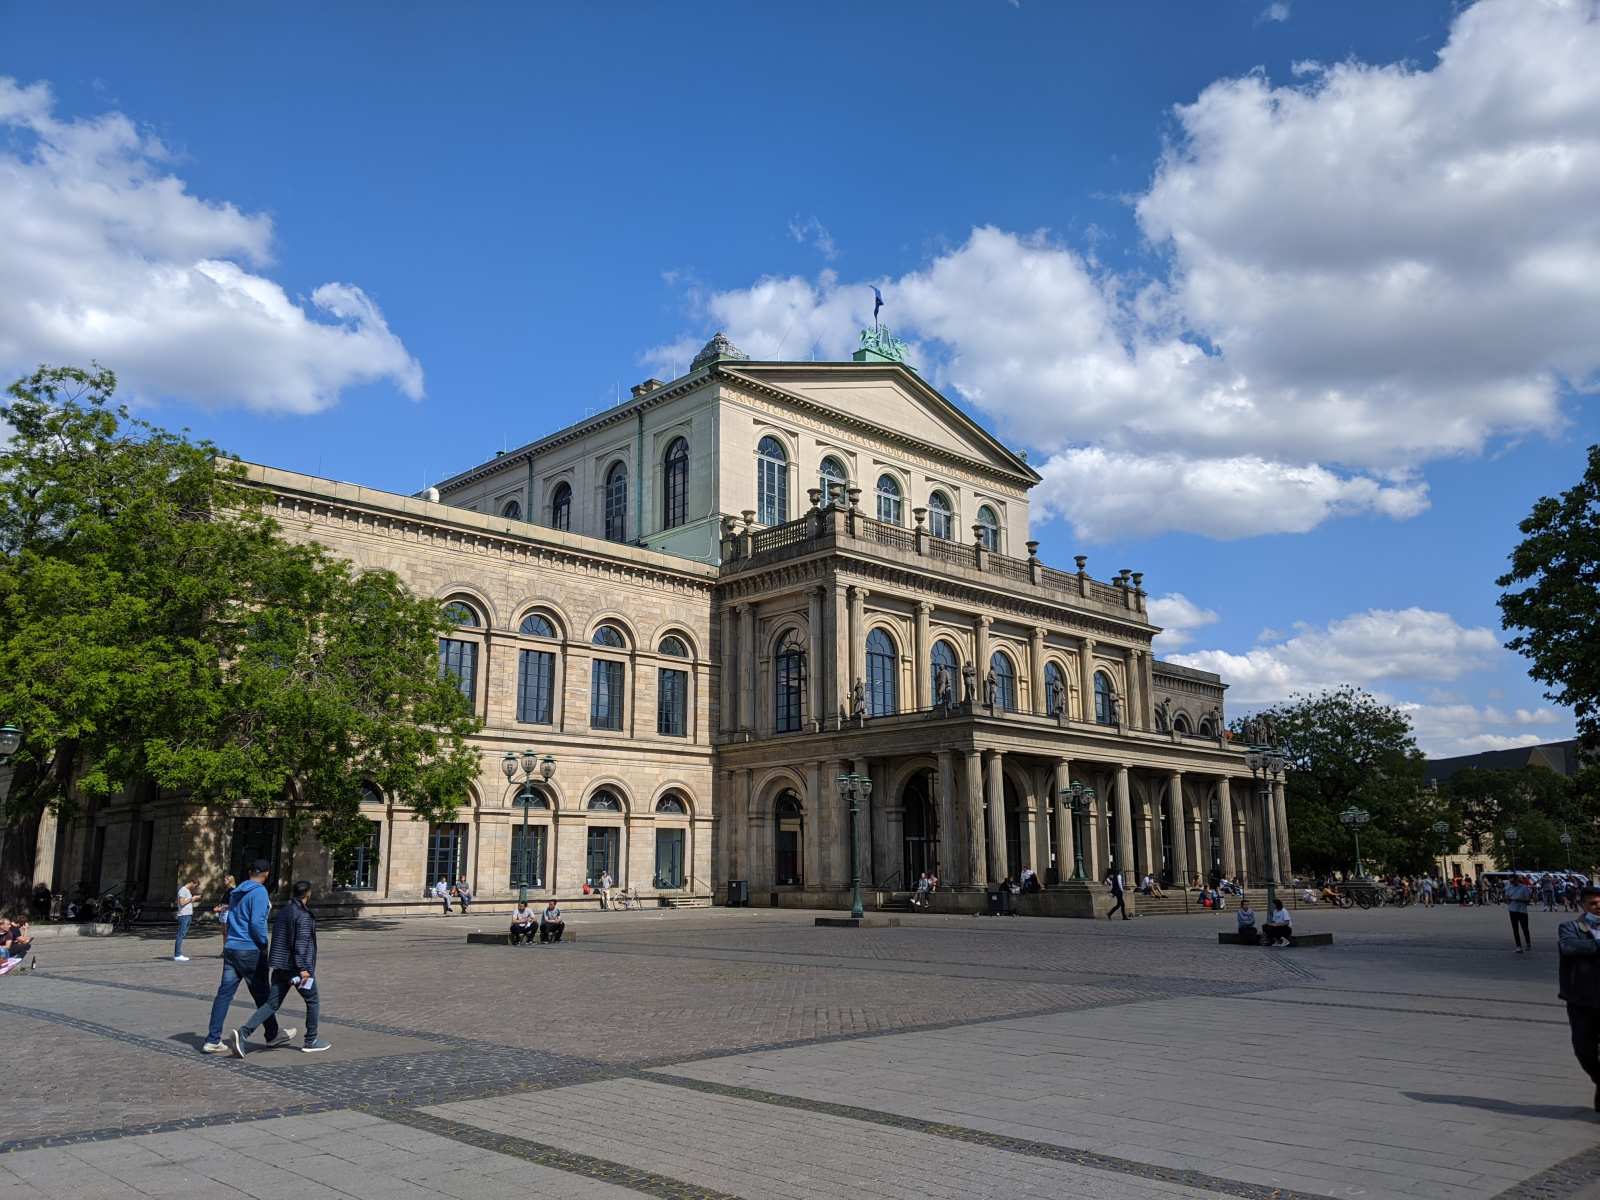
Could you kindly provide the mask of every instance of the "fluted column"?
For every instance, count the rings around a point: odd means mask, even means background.
[[[1009,874],[1006,858],[1006,839],[1003,770],[1003,753],[989,750],[986,754],[987,842],[987,863],[990,882],[1002,880]]]
[[[812,589],[808,594],[808,623],[809,635],[807,677],[807,719],[813,723],[812,728],[820,728],[827,711],[824,699],[824,681],[822,668],[824,639],[823,628],[824,589],[819,586]]]
[[[992,618],[987,615],[978,615],[973,622],[975,654],[974,661],[976,676],[976,690],[975,705],[982,708],[987,698],[985,683],[990,666],[991,655],[989,634]]]
[[[982,765],[977,750],[964,751],[964,796],[966,813],[965,828],[966,853],[965,862],[965,883],[984,887],[989,881],[987,866],[985,829],[983,809],[983,792]]]
[[[1115,798],[1117,821],[1117,867],[1123,877],[1125,887],[1130,888],[1136,885],[1137,881],[1133,876],[1134,864],[1132,819],[1130,794],[1129,771],[1128,765],[1117,765],[1115,780]]]
[[[723,608],[721,627],[721,661],[719,709],[720,728],[725,732],[731,732],[738,728],[739,710],[738,660],[741,651],[737,639],[737,607],[729,605]]]
[[[1057,860],[1059,881],[1064,882],[1071,878],[1075,869],[1076,817],[1062,794],[1071,786],[1071,765],[1069,759],[1056,759],[1052,776],[1052,793],[1050,800],[1057,814]]]
[[[1235,835],[1230,781],[1225,775],[1218,782],[1219,816],[1219,836],[1221,841],[1222,873],[1231,880],[1236,877],[1237,863],[1234,844]]]
[[[1140,698],[1141,692],[1139,668],[1136,651],[1129,649],[1124,651],[1124,662],[1125,694],[1123,698],[1122,711],[1122,724],[1134,730],[1144,727],[1141,715],[1142,706]]]
[[[951,883],[960,882],[961,872],[965,865],[960,854],[961,841],[957,816],[955,751],[941,750],[938,754],[938,796],[937,803],[938,837],[937,874]]]
[[[1038,626],[1031,631],[1029,646],[1029,694],[1031,711],[1036,714],[1045,714],[1048,708],[1044,692],[1044,645],[1045,631]]]
[[[1183,790],[1183,772],[1173,771],[1168,778],[1167,819],[1173,859],[1170,865],[1173,873],[1173,882],[1180,887],[1186,887],[1190,877],[1187,847],[1188,834],[1184,817]]]
[[[1091,722],[1095,720],[1094,663],[1096,644],[1094,638],[1084,637],[1081,641],[1081,646],[1079,659],[1080,673],[1081,720]]]
[[[916,607],[913,655],[913,675],[914,703],[901,707],[914,710],[932,706],[932,685],[929,678],[931,649],[930,632],[930,622],[933,605],[927,601],[918,601]]]
[[[1273,803],[1279,850],[1279,868],[1282,879],[1286,881],[1293,878],[1286,808],[1286,786],[1282,780],[1275,780],[1273,787]]]
[[[849,619],[848,626],[849,648],[849,680],[846,690],[847,696],[852,694],[856,681],[865,679],[864,620],[864,603],[869,591],[858,586],[852,586],[849,590]]]
[[[849,673],[848,597],[846,585],[836,579],[826,604],[827,612],[826,616],[829,650],[827,654],[828,684],[825,700],[828,720],[836,722],[841,709],[848,711],[850,686]]]
[[[757,729],[756,705],[756,680],[759,667],[759,659],[755,644],[755,611],[752,603],[738,605],[739,684],[740,706],[739,729],[753,731]]]

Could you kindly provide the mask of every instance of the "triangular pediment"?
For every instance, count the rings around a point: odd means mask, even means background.
[[[1027,464],[908,367],[887,363],[803,363],[742,361],[721,364],[728,374],[744,377],[837,413],[846,420],[861,421],[1013,477],[1026,487],[1040,478]]]

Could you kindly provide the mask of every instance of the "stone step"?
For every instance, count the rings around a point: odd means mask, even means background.
[[[713,907],[711,897],[703,896],[682,897],[675,896],[664,898],[665,906],[674,909],[700,909]]]

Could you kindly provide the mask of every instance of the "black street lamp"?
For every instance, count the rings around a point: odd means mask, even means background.
[[[536,775],[547,784],[555,773],[556,761],[552,755],[545,755],[541,761],[533,749],[527,748],[519,755],[509,751],[502,757],[501,768],[509,787],[518,787],[518,793],[513,803],[521,807],[523,834],[521,881],[519,901],[525,903],[528,897],[528,882],[531,875],[531,845],[529,835],[529,811],[539,798],[531,786]]]
[[[848,801],[850,820],[850,842],[852,889],[851,917],[858,920],[864,917],[860,883],[859,845],[858,826],[861,800],[870,796],[873,784],[868,776],[848,773],[837,777],[837,785],[841,798]]]
[[[1069,787],[1061,790],[1060,795],[1063,803],[1074,816],[1085,814],[1090,811],[1095,799],[1094,790],[1075,780]],[[1072,877],[1072,881],[1084,881],[1086,877],[1084,870],[1083,847],[1083,838],[1075,827],[1074,832],[1074,871]]]
[[[1353,805],[1339,814],[1340,821],[1353,832],[1355,846],[1356,866],[1356,878],[1361,879],[1366,878],[1359,847],[1359,829],[1370,821],[1370,813]]]
[[[1558,839],[1563,846],[1564,862],[1564,870],[1570,870],[1570,851],[1573,840],[1572,835],[1564,828]]]
[[[1508,827],[1503,830],[1503,834],[1508,846],[1510,861],[1509,865],[1511,870],[1516,870],[1515,857],[1516,842],[1519,836],[1518,830],[1514,827]]]
[[[1440,839],[1441,849],[1441,880],[1447,876],[1447,865],[1445,861],[1448,855],[1448,846],[1447,837],[1451,828],[1449,822],[1441,819],[1432,824],[1431,829]]]
[[[1276,885],[1280,876],[1279,850],[1272,794],[1273,785],[1282,775],[1288,760],[1288,748],[1263,744],[1250,746],[1245,755],[1246,763],[1256,781],[1258,794],[1268,826],[1269,876],[1266,889],[1269,919],[1271,912],[1277,908]]]

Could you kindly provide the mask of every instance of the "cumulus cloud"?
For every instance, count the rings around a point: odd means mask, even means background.
[[[1156,264],[1148,276],[1121,274],[1052,234],[976,227],[961,244],[898,279],[776,278],[696,297],[697,314],[755,355],[844,357],[871,313],[871,282],[885,291],[887,319],[912,340],[923,372],[985,412],[1007,437],[1042,451],[1042,508],[1069,519],[1086,541],[1182,530],[1224,538],[1307,530],[1335,516],[1406,519],[1427,508],[1426,464],[1443,457],[1480,453],[1492,439],[1561,427],[1563,393],[1600,384],[1600,104],[1598,0],[1481,0],[1458,14],[1433,64],[1297,63],[1291,81],[1276,84],[1260,73],[1215,82],[1175,111],[1175,135],[1133,208]],[[683,346],[657,348],[651,362],[683,366]]]
[[[171,169],[172,157],[164,146],[119,112],[79,120],[58,118],[50,89],[0,76],[0,244],[0,368],[21,372],[42,362],[85,363],[93,359],[116,370],[127,392],[149,399],[180,398],[208,405],[238,405],[264,411],[307,413],[329,407],[349,387],[386,379],[413,400],[423,396],[422,368],[389,328],[377,304],[356,285],[329,281],[298,301],[260,271],[271,263],[273,227],[267,215],[244,213],[230,203],[197,198]]]
[[[1162,627],[1162,632],[1155,641],[1154,647],[1158,653],[1165,653],[1191,641],[1195,630],[1216,623],[1220,617],[1215,611],[1203,608],[1181,593],[1174,592],[1148,601],[1148,614],[1152,623]]]

